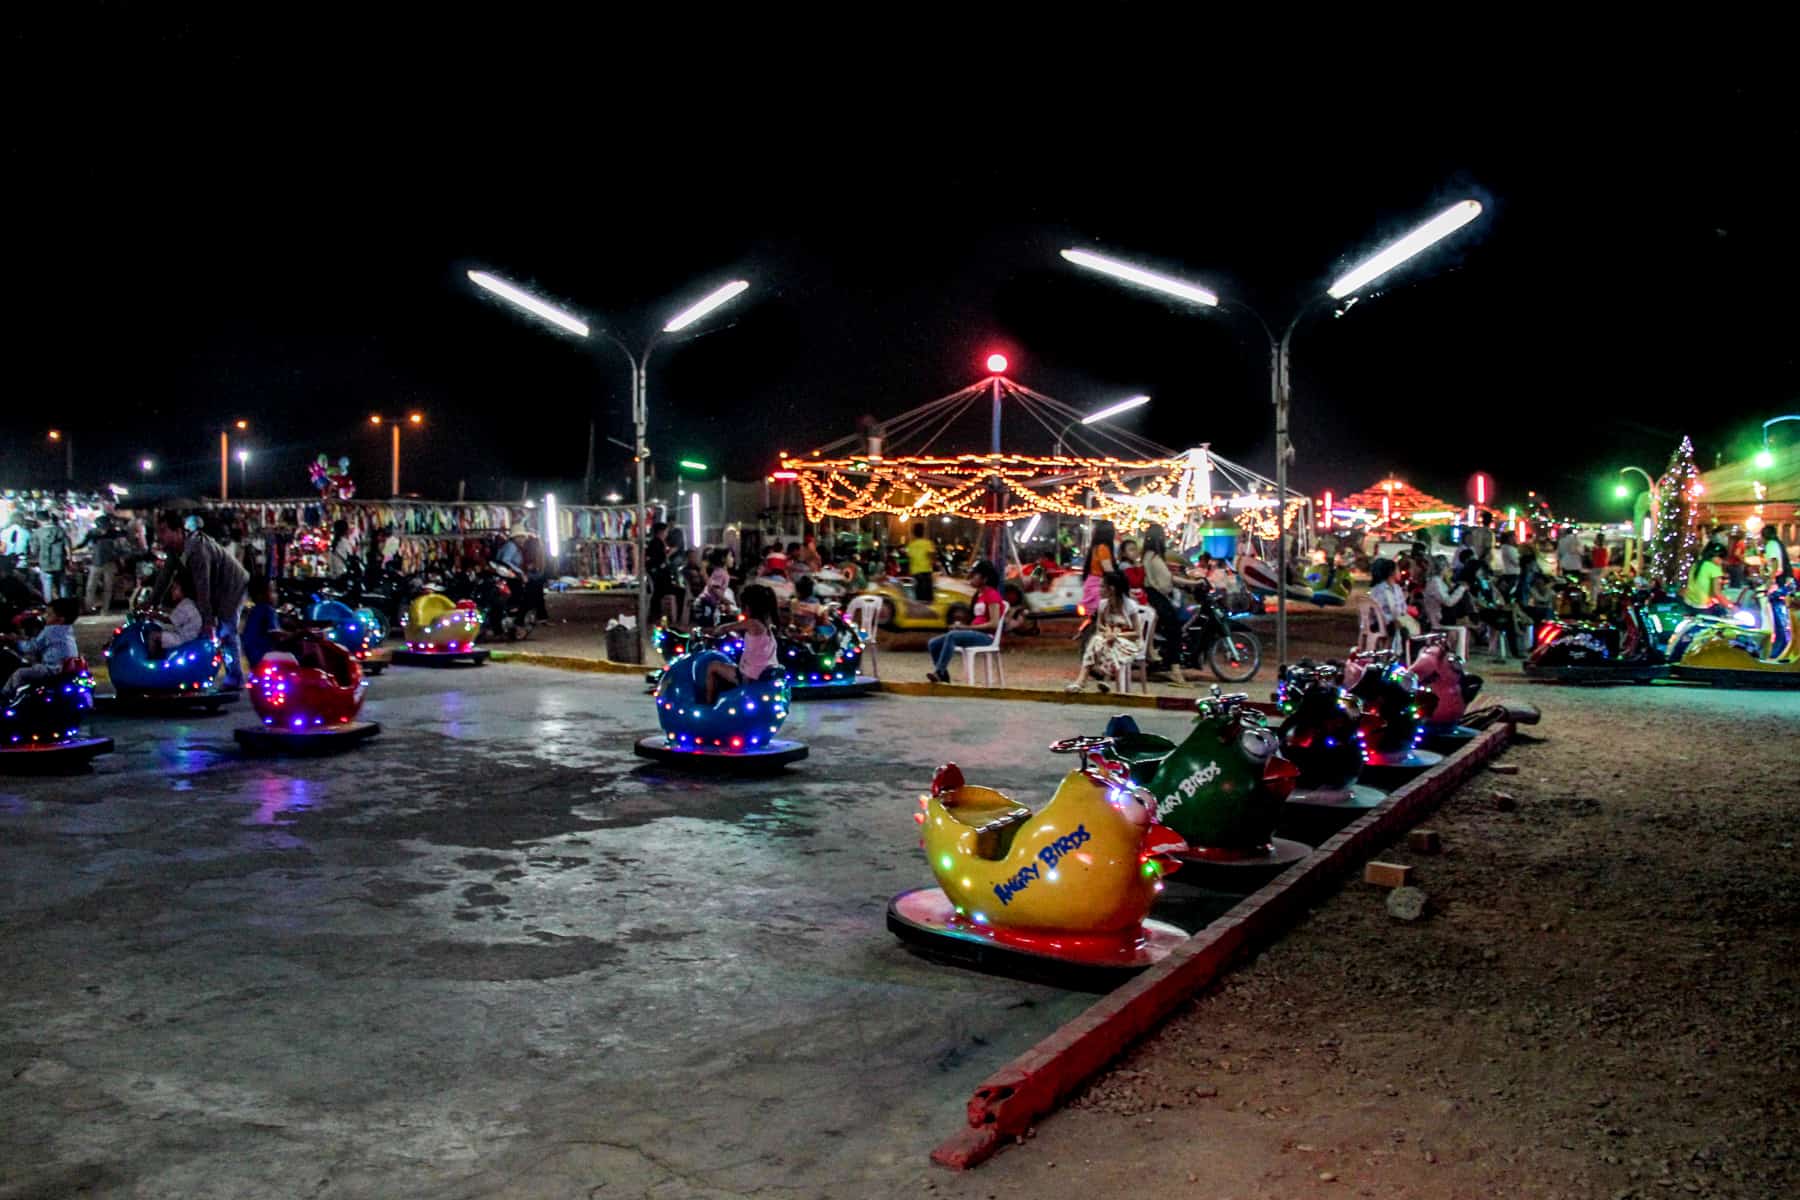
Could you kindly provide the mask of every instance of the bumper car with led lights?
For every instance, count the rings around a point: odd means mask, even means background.
[[[1364,762],[1360,779],[1374,786],[1393,787],[1442,762],[1442,753],[1418,748],[1426,735],[1424,723],[1437,702],[1435,696],[1421,687],[1417,679],[1390,651],[1358,652],[1342,664],[1344,689],[1357,699],[1363,711],[1361,734]]]
[[[1428,634],[1411,642],[1417,651],[1410,669],[1421,686],[1436,697],[1428,718],[1421,723],[1424,731],[1423,745],[1428,749],[1444,753],[1453,752],[1480,735],[1478,730],[1462,723],[1470,704],[1479,692],[1483,682],[1481,677],[1467,671],[1463,658],[1450,649],[1448,636],[1441,634]]]
[[[652,693],[660,682],[667,665],[696,649],[701,648],[704,643],[704,630],[679,631],[669,626],[665,622],[652,627],[651,636],[652,646],[664,660],[665,667],[651,668],[645,671],[645,681]]]
[[[954,763],[939,768],[915,818],[922,826],[921,844],[939,886],[902,891],[887,906],[887,926],[902,942],[934,958],[983,969],[1030,975],[1073,986],[1104,988],[1161,960],[1187,936],[1181,929],[1146,918],[1163,886],[1161,877],[1175,867],[1162,850],[1185,845],[1177,835],[1155,824],[1148,793],[1132,784],[1125,764],[1108,754],[1108,738],[1072,738],[1051,748],[1081,754],[1081,764],[1066,776],[1052,798],[1035,813],[996,790],[967,784]]]
[[[1342,690],[1342,665],[1303,660],[1284,669],[1274,697],[1283,717],[1278,730],[1283,755],[1299,772],[1294,792],[1287,799],[1279,829],[1283,834],[1316,846],[1385,799],[1385,791],[1358,781],[1363,768],[1362,709],[1359,701]]]
[[[1547,621],[1539,627],[1522,670],[1529,679],[1576,684],[1647,683],[1667,676],[1669,669],[1665,649],[1678,625],[1666,601],[1659,615],[1652,615],[1651,606],[1639,597],[1621,597],[1611,619],[1599,621]],[[1720,618],[1706,618],[1707,624],[1716,623]]]
[[[1797,598],[1792,594],[1779,594],[1763,599],[1767,616],[1760,629],[1748,629],[1728,623],[1708,628],[1694,637],[1672,672],[1674,678],[1722,687],[1800,689],[1800,640],[1795,637]]]
[[[95,756],[113,750],[111,738],[82,736],[81,725],[93,708],[93,682],[83,658],[67,659],[62,675],[29,685],[0,708],[0,770],[9,773],[46,773],[76,770],[89,764]]]
[[[1332,563],[1313,565],[1304,575],[1307,586],[1312,589],[1311,601],[1321,606],[1336,607],[1346,605],[1352,586],[1351,572]]]
[[[115,632],[104,653],[114,693],[94,697],[99,705],[149,711],[213,711],[238,699],[238,691],[220,688],[224,654],[218,639],[205,636],[160,652],[156,648],[159,643],[159,615],[147,609],[133,613]]]
[[[380,733],[379,723],[359,719],[366,687],[360,664],[344,648],[322,636],[306,635],[300,640],[298,655],[276,650],[264,655],[248,684],[252,706],[260,723],[235,730],[234,739],[248,752],[270,754],[325,754],[347,749]]]
[[[828,608],[820,617],[814,632],[811,636],[791,629],[777,633],[778,660],[792,682],[793,700],[844,698],[863,695],[879,686],[878,681],[858,674],[864,652],[865,636],[835,608]]]
[[[405,648],[393,652],[392,661],[397,664],[419,666],[478,666],[487,662],[490,651],[475,644],[482,627],[482,615],[473,600],[453,601],[441,593],[429,592],[414,598],[408,606],[404,631]]]
[[[638,739],[634,750],[639,756],[686,769],[739,774],[770,772],[806,757],[809,749],[803,742],[778,737],[787,715],[790,701],[788,675],[777,666],[761,678],[721,692],[710,707],[701,702],[708,664],[733,660],[717,650],[702,650],[680,657],[666,668],[653,696],[662,733]]]
[[[392,656],[380,648],[388,632],[385,618],[377,611],[368,607],[353,608],[339,600],[321,600],[312,604],[307,613],[307,624],[321,630],[327,638],[350,653],[361,666],[364,675],[379,675],[389,664]]]
[[[1274,834],[1299,772],[1280,752],[1278,737],[1242,694],[1220,696],[1216,693],[1197,702],[1195,720],[1185,738],[1160,760],[1143,785],[1153,797],[1155,819],[1184,840],[1185,848],[1169,851],[1186,869],[1184,881],[1226,893],[1247,895],[1311,853],[1309,846]]]
[[[921,630],[942,631],[955,622],[972,620],[974,594],[968,582],[938,573],[934,578],[932,598],[925,602],[914,597],[914,582],[910,576],[875,584],[867,593],[880,597],[879,624],[884,628],[898,630]]]

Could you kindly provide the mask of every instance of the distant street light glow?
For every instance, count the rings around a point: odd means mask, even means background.
[[[1204,287],[1113,259],[1081,250],[1066,249],[1060,252],[1066,260],[1082,267],[1185,300],[1207,306],[1218,306],[1218,295]]]
[[[1481,203],[1471,199],[1456,204],[1381,250],[1340,278],[1327,290],[1332,299],[1342,299],[1403,263],[1478,217],[1482,211]]]
[[[1080,423],[1089,425],[1141,406],[1150,402],[1151,397],[1147,395],[1139,395],[1119,402],[1083,417]]]
[[[487,272],[471,270],[467,272],[468,278],[477,285],[573,334],[586,338],[589,334],[589,326],[578,318]]]
[[[1615,484],[1614,493],[1615,497],[1621,499],[1627,498],[1631,494],[1630,489],[1625,483]]]
[[[250,454],[248,450],[241,449],[236,452],[236,456],[241,466],[247,463]]]
[[[382,417],[378,414],[372,414],[369,419],[370,423],[373,425],[379,426],[382,422]]]
[[[1766,470],[1772,468],[1774,464],[1774,456],[1769,450],[1765,449],[1760,451],[1755,455],[1754,463],[1757,468]]]
[[[739,280],[726,284],[671,319],[663,328],[663,332],[676,332],[690,325],[743,292],[750,286],[747,281]]]
[[[988,355],[986,361],[986,367],[989,372],[995,374],[1004,373],[1008,368],[1009,362],[1006,356],[998,353]]]
[[[49,440],[54,441],[60,441],[62,437],[62,434],[60,430],[53,429],[48,431]]]
[[[619,492],[609,492],[604,497],[605,501],[610,504],[616,504],[622,501],[623,497]]]
[[[235,428],[241,431],[247,430],[248,426],[247,420],[241,419],[235,421]]]
[[[140,469],[144,472],[148,473],[154,471],[154,460],[147,458],[140,460]]]
[[[679,461],[679,466],[684,469],[702,472],[708,470],[707,464],[694,460],[684,459]]]
[[[423,418],[421,413],[414,412],[407,417],[410,424],[417,425],[422,424]]]

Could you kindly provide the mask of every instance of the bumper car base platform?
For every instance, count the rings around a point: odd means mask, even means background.
[[[727,751],[715,748],[684,750],[671,747],[665,734],[641,737],[633,747],[638,756],[671,766],[694,771],[746,775],[776,772],[788,764],[807,758],[809,751],[807,745],[799,741],[777,738],[751,750]]]
[[[475,667],[485,665],[491,653],[486,647],[455,651],[417,651],[409,649],[397,649],[392,653],[391,660],[396,665],[448,668]]]
[[[87,767],[96,756],[112,752],[114,744],[110,737],[86,737],[57,742],[9,746],[0,749],[0,773],[17,774],[45,774],[75,771]]]
[[[1390,753],[1371,753],[1360,773],[1360,778],[1371,785],[1384,788],[1396,787],[1442,762],[1444,757],[1440,752],[1429,750],[1409,749]]]
[[[880,680],[869,676],[859,675],[854,678],[836,682],[813,684],[791,684],[790,699],[795,700],[839,699],[862,696],[879,689]]]
[[[245,751],[258,754],[283,755],[310,755],[336,753],[350,748],[380,734],[380,724],[373,721],[355,721],[344,723],[296,729],[272,725],[259,725],[242,727],[234,731],[234,738]]]
[[[1247,895],[1258,890],[1312,853],[1312,848],[1302,842],[1275,836],[1266,847],[1250,850],[1195,848],[1170,855],[1180,866],[1180,870],[1169,877],[1174,881],[1228,894]]]
[[[1522,668],[1523,675],[1531,681],[1573,684],[1643,684],[1669,677],[1670,667],[1665,664],[1652,665],[1644,664],[1629,665],[1546,667],[1525,663]]]
[[[886,913],[887,928],[902,942],[927,957],[950,964],[1082,990],[1106,991],[1162,960],[1189,936],[1183,930],[1163,922],[1144,920],[1138,939],[1097,949],[1085,945],[1053,950],[1054,938],[1039,935],[1030,946],[1006,941],[1006,933],[960,919],[942,888],[930,887],[905,891],[890,899]]]
[[[215,713],[225,705],[237,703],[243,694],[241,688],[208,692],[180,692],[158,693],[121,692],[97,694],[93,697],[96,709],[152,715],[190,714],[198,710],[209,714]]]

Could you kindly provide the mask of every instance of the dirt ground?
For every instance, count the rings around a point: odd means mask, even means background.
[[[943,1175],[930,1190],[952,1196],[1155,1195],[1232,1198],[1354,1195],[1386,1198],[1711,1196],[1771,1198],[1800,1195],[1800,1048],[1797,1027],[1795,808],[1800,807],[1800,696],[1671,688],[1578,691],[1511,685],[1508,693],[1543,708],[1542,741],[1517,745],[1496,761],[1519,767],[1518,775],[1479,774],[1425,824],[1442,832],[1445,853],[1430,858],[1396,847],[1382,857],[1412,864],[1435,912],[1417,925],[1388,916],[1381,889],[1355,881],[1127,1056],[1028,1139],[968,1176]]]

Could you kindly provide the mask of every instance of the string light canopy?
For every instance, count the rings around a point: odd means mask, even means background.
[[[906,519],[950,516],[986,524],[1030,519],[1041,514],[1109,520],[1128,529],[1159,521],[1174,530],[1205,514],[1226,510],[1246,528],[1266,524],[1273,533],[1273,496],[1257,495],[1273,486],[1268,480],[1211,453],[1206,447],[1179,452],[1118,428],[1084,420],[1091,414],[997,374],[802,455],[781,454],[779,467],[768,479],[798,485],[809,521],[883,515]],[[979,417],[978,404],[997,389],[1005,410],[1027,416],[1040,431],[1033,439],[1050,445],[1049,452],[962,453],[937,448],[965,414]],[[1305,498],[1296,498],[1289,515],[1305,507]]]

